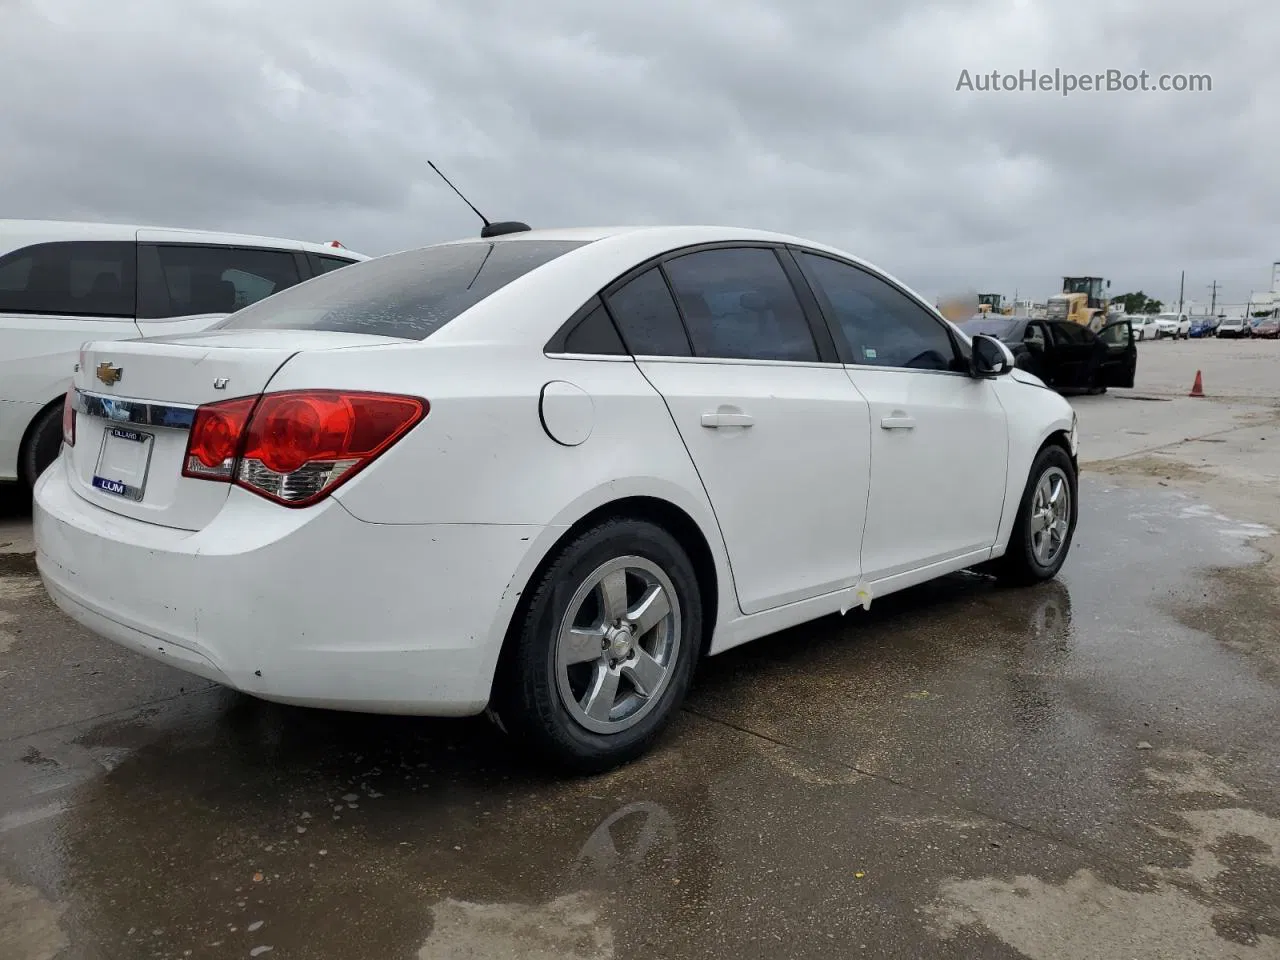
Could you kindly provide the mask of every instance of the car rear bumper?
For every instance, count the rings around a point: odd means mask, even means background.
[[[65,613],[92,631],[151,658],[264,699],[325,708],[427,715],[465,715],[480,712],[486,705],[505,625],[497,617],[515,572],[544,527],[473,524],[400,525],[364,523],[331,500],[303,510],[285,509],[234,488],[223,511],[201,532],[182,531],[121,517],[85,501],[70,487],[60,458],[37,483],[34,516],[38,569],[51,598]]]

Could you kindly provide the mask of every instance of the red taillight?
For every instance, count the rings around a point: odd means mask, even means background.
[[[68,446],[74,446],[75,442],[76,420],[76,393],[74,387],[65,394],[62,415],[62,440]]]
[[[221,402],[198,408],[191,433],[183,473],[187,476],[230,481],[265,497],[290,506],[305,506],[320,500],[386,450],[429,412],[425,399],[382,394],[333,391],[295,391]]]
[[[259,398],[245,397],[198,407],[190,433],[182,471],[183,476],[217,480],[229,480],[233,478],[239,445],[250,415]]]

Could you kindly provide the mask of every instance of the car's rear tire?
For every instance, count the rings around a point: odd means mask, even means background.
[[[993,570],[1000,579],[1013,584],[1028,585],[1051,579],[1059,572],[1069,552],[1078,517],[1077,493],[1078,481],[1075,467],[1067,451],[1054,443],[1040,451],[1032,465],[1006,552],[993,566]]]
[[[579,773],[600,773],[640,756],[651,746],[685,698],[699,654],[703,613],[695,567],[676,538],[660,526],[644,520],[619,518],[601,522],[565,544],[537,579],[514,623],[495,684],[493,709],[500,727],[562,768]]]
[[[41,474],[51,465],[58,455],[62,441],[62,411],[60,405],[55,405],[40,414],[32,426],[22,449],[20,466],[21,478],[28,488],[32,489]]]

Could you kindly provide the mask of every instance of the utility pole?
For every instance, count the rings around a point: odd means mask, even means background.
[[[1217,286],[1216,279],[1211,285],[1211,301],[1210,316],[1216,316],[1216,294]]]
[[[1184,301],[1185,271],[1184,269],[1181,273],[1179,300],[1179,308],[1178,313],[1181,314],[1183,309]]]

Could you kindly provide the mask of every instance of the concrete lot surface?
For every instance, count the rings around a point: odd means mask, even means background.
[[[11,497],[0,520],[0,959],[97,958],[653,958],[968,957],[1092,960],[1280,957],[1280,585],[1273,562],[1280,509],[1280,344],[1237,341],[1141,344],[1137,389],[1075,398],[1082,425],[1082,515],[1073,551],[1059,580],[1030,590],[1005,590],[976,575],[962,574],[708,660],[676,726],[649,758],[602,778],[557,782],[522,760],[486,722],[364,717],[271,706],[216,688],[95,639],[52,608],[35,574],[26,508]],[[1208,399],[1185,397],[1199,368]]]

